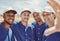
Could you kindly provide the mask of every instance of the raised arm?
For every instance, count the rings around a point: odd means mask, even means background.
[[[54,0],[48,0],[47,3],[53,8],[55,12],[59,12],[60,10],[60,5]]]
[[[55,14],[57,18],[57,22],[56,29],[60,31],[60,5],[54,0],[51,0],[47,1],[49,5],[53,8],[56,14]]]

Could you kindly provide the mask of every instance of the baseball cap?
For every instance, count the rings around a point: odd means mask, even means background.
[[[27,10],[25,10],[21,12],[21,14],[25,12],[29,12],[31,15],[31,11]]]
[[[10,8],[6,8],[3,12],[3,14],[5,13],[14,12],[12,13],[17,14],[16,10],[12,9],[14,8],[8,7]]]
[[[54,11],[50,6],[46,6],[43,10],[43,11],[48,12],[54,12]]]

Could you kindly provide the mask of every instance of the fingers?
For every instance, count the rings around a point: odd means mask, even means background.
[[[54,5],[53,2],[50,1],[46,2],[56,11],[55,3]]]
[[[54,9],[55,13],[56,12],[60,10],[60,6],[57,2],[53,0],[50,0],[46,2]]]

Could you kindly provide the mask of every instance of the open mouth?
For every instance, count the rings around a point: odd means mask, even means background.
[[[13,22],[13,19],[9,19],[9,22]]]

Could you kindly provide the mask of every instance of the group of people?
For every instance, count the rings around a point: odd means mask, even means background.
[[[46,2],[51,6],[55,12],[49,12],[49,11],[42,11],[42,13],[39,13],[39,12],[34,12],[32,14],[35,21],[35,22],[33,22],[32,24],[28,24],[28,21],[31,13],[31,11],[28,10],[25,10],[21,12],[20,17],[21,17],[21,21],[20,22],[14,23],[15,14],[17,14],[17,11],[14,10],[12,9],[7,9],[7,10],[5,10],[5,12],[3,14],[4,21],[0,23],[0,41],[60,41],[60,5],[55,0],[50,0]],[[42,20],[41,16],[43,17],[43,20]],[[43,20],[45,20],[43,21]],[[56,21],[57,20],[57,21]]]

